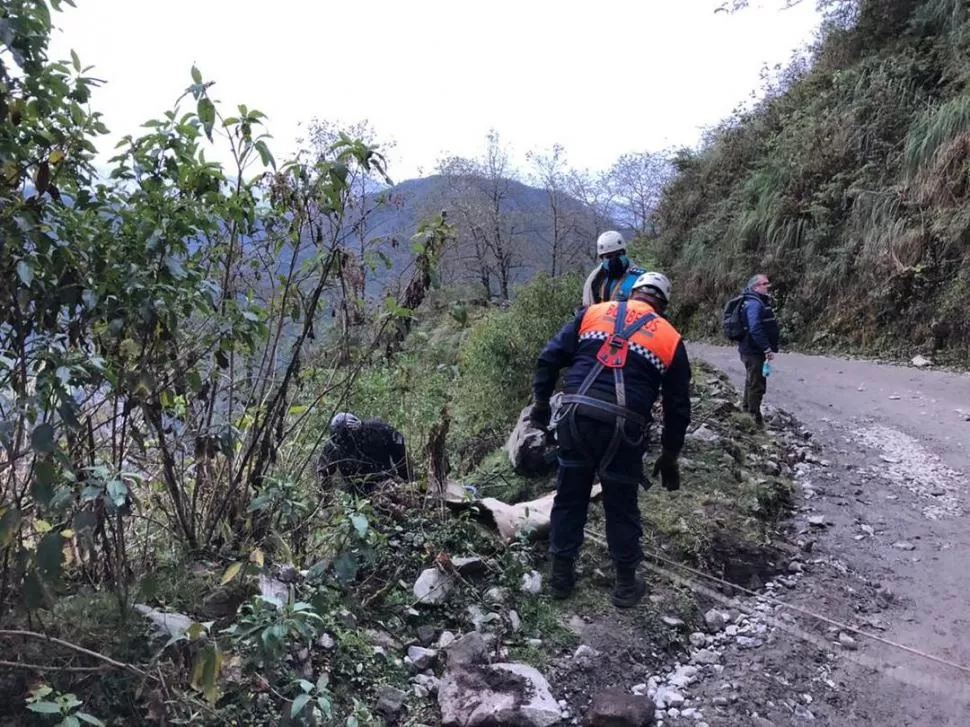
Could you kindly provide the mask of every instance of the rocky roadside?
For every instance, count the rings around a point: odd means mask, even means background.
[[[724,582],[720,584],[677,571],[697,585],[696,592],[653,576],[653,591],[641,614],[579,609],[566,622],[580,643],[568,649],[559,647],[541,672],[533,666],[508,662],[509,649],[488,625],[504,623],[514,642],[522,627],[518,613],[469,609],[476,629],[456,641],[473,645],[474,659],[458,662],[447,655],[440,677],[429,671],[412,679],[415,696],[437,692],[442,725],[516,724],[521,725],[691,725],[711,727],[726,725],[837,724],[852,696],[836,674],[840,655],[857,649],[857,636],[788,609],[784,604],[822,608],[826,616],[878,630],[882,622],[874,615],[891,603],[891,594],[876,583],[857,580],[844,565],[816,546],[827,525],[803,503],[803,510],[787,525],[786,538],[774,543],[779,551],[777,573],[760,583],[755,575],[750,589]],[[831,467],[811,442],[811,435],[782,411],[768,416],[772,433],[784,443],[785,457],[746,455],[747,464],[794,473],[804,484],[807,499],[820,496],[811,484]],[[522,592],[539,597],[539,573],[523,576]],[[525,638],[529,648],[549,652],[538,632]],[[685,598],[694,600],[686,618],[674,614]],[[437,644],[444,650],[451,648],[454,635],[446,631]],[[697,439],[710,439],[702,429]]]

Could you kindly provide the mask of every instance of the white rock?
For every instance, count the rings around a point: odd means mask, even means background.
[[[669,627],[674,628],[681,628],[686,624],[683,620],[675,617],[669,616],[663,616],[661,619],[663,623]]]
[[[529,573],[523,575],[522,579],[521,590],[526,593],[533,595],[537,595],[541,592],[542,584],[542,575],[537,571],[534,570]]]
[[[534,727],[550,727],[562,720],[561,707],[552,695],[548,682],[536,669],[528,665],[512,663],[499,663],[486,666],[468,667],[446,672],[439,685],[438,700],[442,715],[442,723],[470,726],[489,724],[515,724]],[[501,684],[502,688],[490,688],[488,684]],[[504,678],[498,678],[497,672],[504,672]]]
[[[487,589],[485,594],[485,598],[489,603],[496,604],[504,603],[508,596],[508,589],[498,586]]]
[[[449,596],[455,585],[453,576],[434,568],[423,570],[413,587],[413,593],[418,603],[433,604],[442,603]]]
[[[658,709],[662,709],[672,707],[679,707],[684,704],[685,698],[681,693],[670,687],[664,686],[658,688],[654,701]]]

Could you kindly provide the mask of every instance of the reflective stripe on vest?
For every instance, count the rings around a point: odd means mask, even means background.
[[[645,359],[663,374],[671,364],[681,337],[669,322],[659,316],[646,324],[630,338],[630,351]],[[614,332],[617,312],[619,306],[618,302],[604,302],[589,307],[582,320],[579,333],[580,340],[605,340]],[[643,315],[654,311],[653,307],[643,301],[628,301],[624,325],[628,325]]]

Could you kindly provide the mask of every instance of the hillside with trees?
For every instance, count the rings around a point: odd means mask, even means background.
[[[970,204],[970,62],[970,14],[963,0],[863,0],[820,3],[827,17],[817,44],[783,73],[762,101],[712,130],[700,151],[684,151],[674,158],[678,177],[665,191],[657,217],[661,235],[654,248],[661,265],[678,282],[678,319],[696,335],[716,334],[722,305],[759,268],[772,277],[786,339],[799,345],[912,355],[916,350],[964,360],[970,343]]]
[[[449,641],[477,645],[531,675],[569,656],[577,644],[565,610],[543,596],[544,548],[528,519],[508,538],[482,515],[491,496],[524,510],[554,482],[514,471],[502,445],[528,397],[535,355],[577,307],[595,233],[608,221],[647,236],[659,176],[670,171],[662,157],[627,154],[602,175],[569,169],[562,148],[531,156],[532,169],[518,177],[494,134],[480,159],[445,158],[435,178],[393,184],[381,146],[362,127],[346,130],[318,124],[295,159],[276,159],[263,111],[216,101],[202,69],[191,67],[186,90],[169,110],[122,139],[106,166],[95,163],[108,130],[96,107],[98,80],[75,52],[65,61],[48,58],[48,43],[63,1],[13,0],[0,10],[0,581],[0,718],[14,724],[77,726],[83,724],[429,724],[444,720]],[[747,583],[780,567],[766,546],[791,503],[790,469],[782,449],[736,417],[711,418],[734,410],[724,378],[698,367],[694,398],[707,435],[686,445],[697,486],[681,499],[644,491],[652,545],[685,562]],[[408,481],[392,480],[364,496],[314,471],[332,415],[346,410],[387,420],[404,434],[413,462]],[[624,627],[615,630],[659,671],[671,665],[687,634]],[[699,625],[699,606],[673,582],[638,615],[655,625],[677,613]],[[605,671],[570,700],[544,705],[542,725],[586,706],[591,693],[611,685],[619,672]],[[581,603],[586,614],[609,613],[604,589],[590,586]],[[597,574],[609,555],[591,546],[583,557],[586,573]],[[429,579],[449,584],[448,599],[420,590]],[[686,525],[700,508],[711,523],[703,532]],[[231,164],[211,162],[215,146],[227,150]],[[441,500],[455,486],[475,499]],[[563,689],[571,675],[550,671],[556,688]],[[734,441],[766,453],[753,461]],[[605,527],[598,512],[589,526]]]

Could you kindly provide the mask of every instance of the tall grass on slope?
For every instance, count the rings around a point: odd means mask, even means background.
[[[926,166],[933,161],[940,149],[956,136],[970,131],[970,93],[966,92],[942,104],[936,108],[925,111],[911,125],[906,141],[904,155],[904,168],[909,180],[915,179]]]

